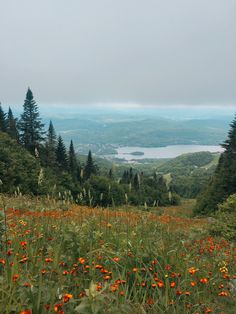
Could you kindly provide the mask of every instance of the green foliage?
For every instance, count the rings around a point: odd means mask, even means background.
[[[10,136],[10,137],[14,139],[18,142],[19,140],[19,133],[17,127],[17,119],[14,118],[11,108],[9,106],[9,109],[7,117],[7,132]]]
[[[58,165],[60,169],[65,170],[69,169],[68,168],[68,158],[65,145],[61,136],[59,136],[56,150],[56,160]]]
[[[207,214],[213,212],[217,210],[217,204],[221,203],[226,200],[228,196],[236,192],[236,116],[234,120],[231,124],[231,128],[228,134],[228,138],[222,146],[226,149],[221,155],[219,162],[213,177],[209,183],[207,188],[202,194],[199,198],[195,210],[195,214]]]
[[[26,94],[26,98],[24,102],[24,110],[22,114],[19,122],[20,138],[21,142],[27,150],[28,150],[32,153],[34,153],[36,148],[38,149],[43,139],[44,132],[43,129],[43,125],[40,118],[38,108],[34,99],[32,91],[31,91],[29,87],[28,90]]]
[[[74,148],[73,142],[71,139],[69,150],[69,171],[72,177],[76,180],[78,168],[78,164]]]
[[[119,205],[124,204],[125,200],[125,193],[123,187],[118,184],[118,183],[113,181],[106,177],[100,176],[91,176],[91,178],[86,182],[85,187],[88,192],[89,190],[89,193],[87,193],[87,199],[86,204],[89,205],[106,207],[109,206],[115,206]]]
[[[88,179],[92,176],[90,175],[94,175],[97,174],[98,170],[96,165],[95,164],[93,160],[91,151],[89,151],[86,164],[84,170],[84,175],[85,179]]]
[[[3,110],[0,102],[0,131],[2,132],[6,132],[7,130],[7,126],[6,115]]]
[[[56,164],[56,153],[57,139],[56,134],[52,121],[50,121],[46,139],[45,144],[44,154],[43,155],[44,157],[42,158],[44,163],[47,167],[50,167],[55,168]]]
[[[232,194],[234,195],[229,196],[225,202],[219,205],[218,206],[218,210],[215,214],[214,217],[215,219],[211,225],[210,223],[209,229],[210,233],[215,236],[218,236],[223,237],[229,240],[234,241],[236,240],[236,194]]]
[[[179,175],[187,175],[191,173],[194,170],[198,168],[206,166],[213,161],[213,154],[209,152],[198,152],[194,153],[184,154],[173,159],[169,161],[158,167],[158,171],[166,173],[170,172]]]
[[[10,138],[7,134],[0,132],[0,178],[3,183],[1,187],[3,192],[13,193],[19,188],[21,192],[26,193],[37,193],[38,189],[38,177],[40,170],[40,166],[37,160],[23,148],[14,140]]]

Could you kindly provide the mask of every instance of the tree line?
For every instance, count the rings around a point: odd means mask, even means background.
[[[127,203],[129,204],[151,206],[156,205],[166,205],[178,202],[178,198],[168,187],[162,175],[154,173],[153,176],[147,176],[143,173],[133,173],[133,169],[125,170],[122,177],[116,180],[112,169],[108,170],[107,175],[101,175],[98,167],[94,161],[91,151],[89,151],[85,164],[81,163],[75,151],[74,145],[71,139],[68,151],[60,134],[58,137],[51,120],[49,126],[46,132],[36,103],[30,87],[27,91],[23,107],[23,112],[18,119],[14,117],[11,108],[5,114],[0,104],[0,131],[6,133],[33,157],[37,161],[38,169],[37,182],[31,185],[32,187],[30,191],[30,185],[26,186],[24,191],[39,194],[45,194],[49,193],[63,197],[71,197],[75,201],[79,203],[94,206],[98,205],[103,206],[117,205]],[[16,180],[11,177],[12,182],[14,182],[13,186],[24,190],[24,184],[23,180]],[[12,191],[12,186],[8,187],[6,183],[5,192]],[[28,182],[25,175],[22,172],[22,178]],[[23,166],[19,166],[17,171],[20,173]],[[8,172],[4,171],[4,175],[7,179]],[[0,163],[0,180],[1,178],[1,165]],[[15,159],[20,159],[18,154]],[[9,165],[14,163],[9,161]]]

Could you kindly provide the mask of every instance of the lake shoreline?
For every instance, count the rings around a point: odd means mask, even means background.
[[[219,145],[170,145],[166,146],[158,147],[153,147],[121,146],[116,149],[116,154],[103,155],[109,159],[116,159],[129,162],[137,162],[142,160],[155,159],[162,159],[175,158],[181,155],[191,153],[195,153],[199,152],[208,151],[212,153],[221,153],[225,150]],[[139,154],[136,153],[139,152]]]

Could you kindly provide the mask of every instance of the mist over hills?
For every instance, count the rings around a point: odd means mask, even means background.
[[[90,148],[95,154],[100,155],[113,154],[117,146],[123,146],[158,147],[172,145],[218,145],[222,143],[226,136],[230,121],[235,112],[235,107],[231,106],[224,107],[204,106],[141,106],[133,104],[116,104],[109,105],[98,105],[39,105],[41,113],[46,126],[52,118],[57,133],[61,134],[67,146],[72,138],[78,153],[86,154]],[[18,116],[21,112],[21,107],[12,105],[14,111]]]
[[[175,108],[153,107],[145,108],[143,107],[127,108],[123,110],[95,106],[92,108],[85,107],[81,108],[68,108],[67,112],[63,107],[62,111],[64,114],[53,116],[51,112],[56,130],[62,135],[67,144],[71,138],[74,142],[77,150],[83,153],[87,153],[88,147],[92,149],[94,153],[101,155],[114,152],[114,147],[123,146],[157,147],[171,145],[189,145],[193,144],[200,145],[217,145],[222,143],[227,133],[228,128],[232,115],[233,109],[225,110],[218,108]],[[48,118],[48,113],[44,113],[45,120],[47,123]]]

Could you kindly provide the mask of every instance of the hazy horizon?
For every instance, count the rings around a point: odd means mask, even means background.
[[[206,105],[236,106],[236,64],[235,60],[236,50],[236,1],[232,0],[176,0],[165,1],[157,0],[122,0],[118,1],[100,0],[69,0],[43,0],[33,3],[29,0],[13,1],[0,1],[1,16],[0,27],[1,48],[0,53],[0,100],[3,104],[22,104],[25,97],[26,89],[30,86],[39,105],[46,104],[109,104],[170,105]]]

